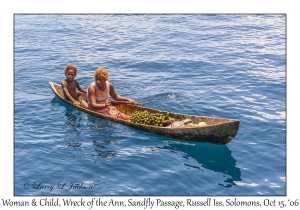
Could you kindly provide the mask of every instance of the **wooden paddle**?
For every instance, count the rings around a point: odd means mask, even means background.
[[[163,100],[167,100],[175,98],[175,94],[171,94],[173,95],[162,96],[164,97],[158,97],[153,99],[147,100],[149,101],[140,102],[136,105],[142,106],[141,105],[149,103]],[[131,104],[130,102],[126,101],[116,101],[112,100],[112,104],[113,103],[117,104],[116,103]]]
[[[114,104],[112,103],[116,104],[121,103],[126,104],[130,104],[135,105],[131,103],[132,102],[124,101],[120,101],[112,100],[111,103]],[[143,105],[139,103],[138,103],[136,105]]]

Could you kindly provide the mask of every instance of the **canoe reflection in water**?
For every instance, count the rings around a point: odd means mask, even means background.
[[[113,146],[116,142],[116,140],[107,140],[107,136],[108,137],[112,136],[113,132],[113,131],[110,130],[111,125],[108,125],[112,123],[106,120],[93,117],[95,116],[87,115],[91,131],[88,132],[94,131],[89,136],[93,138],[92,141],[93,148],[91,152],[90,149],[86,151],[89,155],[94,156],[98,156],[102,158],[112,158],[118,154],[116,150],[115,150]],[[98,139],[102,139],[105,138],[105,140],[100,140]]]
[[[108,140],[106,140],[99,142],[93,140],[93,145],[94,145],[100,148],[101,149],[94,149],[95,151],[95,153],[88,153],[93,156],[98,156],[104,158],[110,158],[115,156],[116,154],[117,156],[117,151],[110,149],[109,146],[110,144],[114,144],[114,141]]]
[[[217,172],[228,175],[224,181],[224,183],[218,183],[218,185],[228,188],[234,186],[236,181],[241,181],[241,173],[240,169],[236,165],[236,161],[231,154],[231,152],[226,145],[218,145],[207,143],[195,143],[191,142],[190,144],[185,142],[175,141],[165,141],[166,145],[159,148],[169,150],[172,152],[178,153],[179,152],[183,158],[188,159],[192,159],[196,160],[197,164],[193,165],[184,163],[187,168],[195,168],[204,171],[207,169],[212,171]],[[227,182],[229,184],[223,184]]]
[[[84,159],[87,153],[91,156],[97,156],[103,158],[112,158],[117,155],[117,151],[111,146],[117,142],[114,140],[100,140],[108,137],[112,135],[112,131],[109,129],[111,122],[103,119],[98,119],[93,116],[87,115],[89,123],[87,124],[83,117],[87,116],[79,110],[74,108],[63,103],[55,98],[51,101],[52,105],[52,110],[57,111],[59,106],[65,107],[64,113],[67,120],[65,122],[63,127],[66,134],[64,138],[64,142],[67,147],[67,151],[76,151],[76,155],[74,152],[71,156],[71,158],[80,159]],[[84,133],[90,134],[85,138],[87,139],[82,139],[82,135],[80,138],[78,137]],[[87,142],[92,139],[90,143]]]
[[[57,103],[61,106],[65,107],[65,115],[67,118],[67,122],[65,122],[68,131],[67,146],[76,149],[82,149],[80,155],[83,157],[87,155],[95,157],[100,157],[106,159],[110,159],[116,157],[118,154],[116,147],[113,145],[119,143],[115,140],[108,140],[113,138],[113,126],[114,122],[92,116],[88,114],[86,115],[80,111],[58,100],[52,100],[53,111],[57,110]],[[174,140],[164,140],[164,146],[153,146],[148,148],[152,151],[167,150],[182,156],[181,157],[187,160],[184,164],[187,168],[197,169],[201,171],[205,171],[209,170],[215,172],[221,173],[226,178],[217,184],[229,189],[231,187],[237,182],[241,181],[241,171],[236,165],[236,161],[232,155],[232,152],[228,149],[227,145],[218,145],[210,143]],[[86,119],[82,119],[83,116],[88,118],[88,123],[86,123]],[[83,132],[88,134],[82,139]],[[81,134],[80,141],[75,139]],[[136,131],[140,133],[145,131]],[[192,159],[196,161],[187,161]],[[81,124],[84,120],[85,124]]]
[[[64,138],[64,144],[67,146],[66,149],[68,152],[73,151],[75,151],[75,153],[67,153],[71,155],[70,157],[76,159],[81,159],[85,156],[83,150],[82,152],[83,144],[78,138],[81,132],[80,127],[81,127],[80,123],[82,116],[82,114],[75,109],[68,109],[67,106],[64,112],[64,113],[67,120],[64,123],[65,126],[63,126],[64,132],[66,134]],[[53,101],[52,104],[54,104]]]

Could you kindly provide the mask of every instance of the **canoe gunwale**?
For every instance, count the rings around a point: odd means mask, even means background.
[[[178,139],[195,141],[206,142],[210,142],[220,144],[226,144],[232,140],[236,136],[239,126],[240,121],[236,119],[218,118],[203,116],[199,116],[184,114],[175,113],[169,112],[171,117],[177,117],[174,119],[192,119],[192,121],[198,121],[202,119],[201,118],[218,122],[219,123],[209,124],[204,127],[177,128],[161,127],[141,124],[135,123],[121,119],[112,117],[78,106],[74,106],[71,101],[65,99],[62,93],[61,85],[51,82],[49,82],[50,87],[54,93],[59,99],[68,104],[92,115],[127,125],[128,126],[142,130]],[[138,105],[124,104],[119,104],[118,107],[125,110],[130,110],[130,112],[134,112],[135,109],[140,111],[145,110],[156,113],[167,113],[167,111],[163,111],[155,109],[144,107]],[[58,87],[61,92],[60,94],[57,89]],[[124,113],[130,115],[132,114]]]

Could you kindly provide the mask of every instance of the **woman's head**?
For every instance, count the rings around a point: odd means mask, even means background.
[[[109,73],[107,69],[103,67],[99,67],[95,72],[94,75],[94,79],[101,77],[106,81],[108,81],[109,77],[108,78],[109,74]]]

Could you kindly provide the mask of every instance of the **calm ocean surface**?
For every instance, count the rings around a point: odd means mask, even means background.
[[[176,195],[286,195],[286,15],[14,15],[14,195]],[[93,80],[93,74],[98,66],[106,66],[110,72],[110,80],[114,85],[117,93],[140,102],[151,101],[144,106],[167,111],[187,114],[240,119],[240,128],[236,137],[226,145],[177,140],[134,129],[123,125],[92,116],[65,104],[55,97],[48,85],[49,81],[59,83],[65,78],[63,70],[67,63],[72,63],[78,66],[77,79],[85,89]],[[69,189],[73,182],[76,186],[90,186],[91,189]]]

